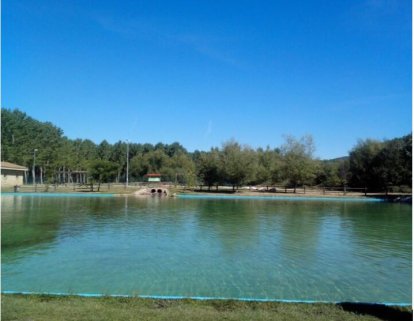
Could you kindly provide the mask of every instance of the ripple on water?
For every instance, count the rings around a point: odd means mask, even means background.
[[[184,199],[162,200],[125,198],[81,198],[75,199],[10,197],[2,199],[2,242],[7,245],[2,254],[2,282],[4,290],[54,292],[220,297],[331,301],[411,302],[411,207],[385,203],[341,202],[319,200],[301,201],[278,199],[268,200],[246,199]]]

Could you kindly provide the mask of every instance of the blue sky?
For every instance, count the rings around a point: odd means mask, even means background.
[[[283,142],[283,135],[313,134],[316,145],[316,155],[321,158],[332,158],[346,155],[359,139],[371,138],[380,139],[397,137],[410,133],[412,128],[411,88],[411,1],[403,0],[323,1],[162,1],[2,0],[2,107],[18,108],[38,120],[51,122],[62,129],[69,138],[88,138],[98,143],[105,139],[111,143],[128,139],[133,142],[166,143],[179,142],[190,151],[208,149],[232,138],[255,147],[279,147]]]

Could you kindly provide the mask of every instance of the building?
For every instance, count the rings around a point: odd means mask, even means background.
[[[24,183],[24,179],[26,176],[28,169],[26,167],[15,164],[8,162],[1,162],[1,185],[4,187],[10,186],[23,185]]]
[[[143,177],[147,178],[147,181],[150,182],[161,182],[161,174],[155,173],[150,173],[148,174],[147,174]]]

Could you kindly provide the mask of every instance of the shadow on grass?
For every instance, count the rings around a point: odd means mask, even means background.
[[[413,315],[412,310],[408,307],[400,308],[402,307],[396,307],[388,306],[380,304],[358,303],[343,302],[338,304],[344,310],[352,313],[370,315],[378,318],[385,321],[392,321],[396,320],[403,321],[409,321],[413,320]]]

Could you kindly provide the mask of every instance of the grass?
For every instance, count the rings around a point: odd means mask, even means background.
[[[49,185],[46,184],[42,185],[38,184],[35,189],[34,185],[26,185],[20,186],[19,191],[29,193],[37,192],[44,193],[91,193],[90,186],[86,185],[82,185],[82,186],[70,184],[64,185],[57,185],[59,186]],[[126,189],[124,184],[106,184],[101,184],[99,193],[127,194],[132,193],[139,188],[135,186],[130,186]],[[1,191],[4,192],[13,192],[15,188],[8,186],[2,186]],[[97,192],[98,185],[94,185],[94,193],[98,193]]]
[[[42,185],[38,184],[35,189],[35,186],[30,184],[28,185],[23,185],[19,187],[19,192],[26,193],[32,193],[36,192],[41,193],[72,193],[87,194],[91,193],[90,185],[79,185],[75,184],[58,185],[56,186],[52,184],[44,184]],[[152,187],[156,187],[159,185],[140,185],[135,183],[131,183],[126,189],[125,184],[119,183],[112,183],[110,184],[104,183],[101,184],[99,193],[104,194],[110,193],[111,194],[131,194],[140,189],[141,188]],[[171,194],[174,193],[178,193],[188,191],[185,187],[170,185],[168,188]],[[14,192],[14,186],[1,186],[1,192]],[[94,193],[98,193],[98,185],[94,184]]]
[[[96,298],[90,298],[70,296],[64,297],[40,295],[2,295],[1,310],[1,320],[27,321],[48,320],[64,321],[75,320],[105,321],[114,320],[166,320],[171,321],[202,320],[287,320],[291,321],[300,320],[308,321],[317,320],[354,320],[358,321],[369,320],[412,320],[412,308],[402,308],[366,305],[346,304],[339,305],[331,304],[308,304],[261,302],[250,302],[219,300],[204,301],[190,300],[163,300],[132,298],[116,298],[112,297]]]
[[[234,194],[241,196],[291,196],[298,197],[303,196],[310,197],[314,196],[321,197],[365,197],[363,192],[348,191],[345,196],[342,191],[330,191],[325,193],[320,189],[308,187],[305,195],[302,189],[298,188],[297,193],[293,193],[293,189],[289,189],[286,194],[283,190],[278,192],[250,190],[245,188],[233,191],[231,187],[226,186],[222,186],[217,190],[213,186],[210,191],[205,186],[201,191],[198,186],[193,188],[177,185],[169,184],[168,187],[170,195],[183,193],[196,195],[205,194],[219,195]],[[20,192],[27,193],[39,192],[44,193],[75,193],[86,194],[91,193],[90,186],[73,184],[58,185],[38,184],[35,190],[35,186],[30,184],[20,186]],[[108,193],[117,195],[124,194],[131,194],[142,188],[156,187],[162,185],[153,184],[133,183],[132,181],[127,189],[123,183],[101,184],[99,193],[104,194]],[[412,193],[389,193],[388,197],[406,196],[410,196]],[[11,186],[1,186],[1,192],[13,192],[14,188]],[[377,197],[385,197],[384,193],[370,193],[366,196]],[[97,193],[97,186],[95,183],[94,188],[94,193]]]

